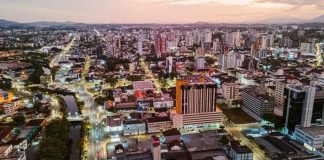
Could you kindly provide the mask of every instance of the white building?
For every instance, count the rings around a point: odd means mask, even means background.
[[[226,43],[230,45],[230,46],[234,46],[239,47],[241,46],[241,34],[238,30],[237,32],[227,33],[225,35],[225,39]]]
[[[145,134],[146,132],[146,126],[144,122],[140,120],[127,120],[129,121],[124,121],[123,124],[123,133],[125,136],[130,135]]]
[[[311,44],[309,43],[301,43],[300,46],[300,51],[303,53],[311,53],[312,52],[311,49]]]
[[[314,152],[317,150],[322,150],[323,146],[324,138],[324,126],[312,126],[310,127],[296,127],[295,129],[294,136],[296,139],[298,141],[303,144],[305,148],[309,150]]]
[[[191,35],[187,35],[189,36],[186,36],[185,42],[186,40],[186,46],[189,47],[193,46],[194,42],[194,40],[192,36]]]
[[[159,133],[159,132],[167,130],[171,128],[172,126],[172,122],[170,118],[168,117],[150,117],[152,118],[148,118],[146,119],[147,125],[147,132],[150,133]]]
[[[195,69],[198,70],[205,69],[205,58],[203,57],[197,57],[195,60]]]
[[[240,99],[241,96],[240,87],[239,83],[223,83],[222,86],[222,94],[226,100],[230,101],[231,100],[236,100]]]
[[[281,81],[277,81],[276,83],[275,81],[275,95],[274,93],[275,100],[275,104],[274,113],[281,116],[283,115],[283,109],[285,98],[284,94],[284,90],[286,86],[286,83]]]
[[[253,153],[247,146],[239,145],[241,144],[237,141],[231,141],[230,144],[229,156],[230,156],[232,160],[253,160]]]
[[[212,41],[212,32],[209,31],[205,33],[204,42],[207,43],[211,43]]]
[[[243,54],[231,52],[231,53],[224,54],[220,54],[219,57],[219,66],[220,66],[222,70],[230,68],[234,68],[242,66],[242,64],[245,58],[245,55]]]
[[[216,53],[219,51],[220,51],[221,47],[221,41],[220,43],[219,39],[216,39],[213,43],[213,52]]]
[[[143,47],[142,49],[143,45],[143,41],[142,43],[143,40],[142,37],[139,37],[137,44],[137,48],[139,55],[143,55]]]

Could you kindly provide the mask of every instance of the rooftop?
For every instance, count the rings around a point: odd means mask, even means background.
[[[246,113],[240,108],[234,108],[232,109],[224,109],[222,110],[224,115],[232,122],[235,124],[244,124],[257,123],[257,121]]]
[[[300,130],[314,137],[317,137],[324,136],[324,126],[313,126],[309,127],[303,127],[297,128]]]
[[[29,121],[24,125],[27,126],[41,126],[41,124],[46,120],[44,119],[34,119]]]
[[[152,118],[147,118],[147,123],[164,122],[169,121],[171,121],[169,117],[150,117]]]
[[[173,128],[174,129],[167,130],[161,133],[165,136],[170,136],[177,135],[181,135],[181,134],[177,129]]]

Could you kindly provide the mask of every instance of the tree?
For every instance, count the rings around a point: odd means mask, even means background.
[[[118,81],[118,79],[111,77],[113,78],[109,78],[105,79],[105,82],[112,86],[114,89],[115,86]]]
[[[276,129],[282,129],[280,128],[284,127],[284,122],[283,117],[275,115],[276,114],[271,113],[269,114],[263,114],[262,118],[265,120],[270,122],[274,124]]]
[[[52,160],[64,160],[67,154],[68,154],[68,150],[67,146],[65,142],[55,138],[51,137],[45,137],[40,144],[40,150],[39,148],[40,157],[41,159]]]
[[[11,89],[12,85],[11,80],[10,79],[2,78],[2,80],[0,80],[0,89],[7,90]]]
[[[216,61],[216,60],[210,57],[205,57],[205,60],[208,64],[213,65]]]
[[[161,77],[160,76],[159,81],[162,87],[163,88],[167,87],[167,79]]]
[[[69,121],[65,118],[61,118],[63,119],[55,119],[50,122],[46,127],[44,132],[45,138],[41,141],[39,150],[40,156],[41,159],[52,160],[64,160],[68,154],[69,149],[68,147],[69,133],[70,129],[70,125]]]
[[[132,81],[141,81],[142,79],[142,77],[140,76],[135,75],[131,75],[127,77],[127,80]]]
[[[43,71],[42,68],[38,67],[34,68],[34,69],[33,73],[29,75],[27,82],[27,85],[34,84],[40,84],[40,76],[43,75]]]
[[[223,145],[227,145],[229,142],[228,138],[226,137],[228,136],[223,135],[225,136],[222,136],[220,141]]]
[[[24,116],[20,114],[20,115],[13,117],[13,120],[16,126],[17,125],[19,126],[25,124],[25,117]]]

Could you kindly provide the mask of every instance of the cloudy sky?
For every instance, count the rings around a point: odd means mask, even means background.
[[[209,22],[224,22],[228,23],[253,22],[260,20],[278,18],[286,18],[311,19],[324,14],[324,0],[0,0],[0,19],[14,20],[21,22],[46,21],[70,21],[90,23],[179,23],[196,22],[200,21]]]

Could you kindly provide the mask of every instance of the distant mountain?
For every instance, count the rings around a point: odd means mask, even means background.
[[[4,20],[5,19],[0,19],[0,27],[8,27],[18,25],[20,25],[20,23],[12,21]]]
[[[315,22],[324,23],[324,15],[320,15],[322,16],[319,16],[309,21],[310,22]]]
[[[260,20],[256,22],[253,23],[269,24],[292,24],[296,23],[297,24],[306,22],[307,20],[295,18],[272,18],[268,19]]]
[[[39,22],[25,23],[31,26],[40,27],[44,27],[59,26],[69,26],[74,25],[79,23],[72,22],[66,21],[68,22],[51,22],[45,21],[41,21]]]

